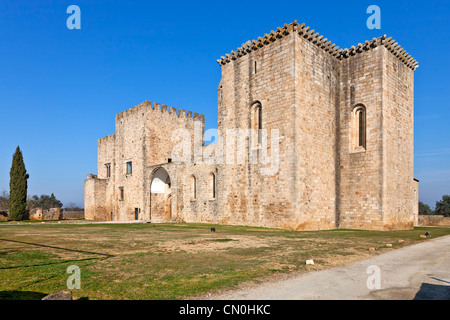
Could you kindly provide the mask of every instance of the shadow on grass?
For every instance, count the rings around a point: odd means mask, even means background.
[[[47,245],[40,244],[21,241],[0,238],[0,242],[1,241],[24,244],[27,245],[36,246],[45,248],[49,248],[79,253],[96,255],[102,257],[98,258],[89,258],[73,260],[66,260],[54,262],[50,262],[38,264],[22,265],[16,266],[0,267],[0,270],[12,269],[32,267],[38,267],[59,264],[63,264],[76,261],[100,260],[105,260],[112,257],[116,257],[113,255],[95,252],[80,250],[66,248]],[[14,251],[4,253],[0,253],[0,255],[3,254],[14,252]]]
[[[53,262],[38,264],[24,265],[14,266],[4,267],[0,267],[0,270],[15,269],[25,268],[34,267],[39,267],[53,265],[71,263],[76,262],[80,262],[92,260],[104,260],[108,258],[101,259],[97,258],[87,258],[85,259],[69,260],[65,260],[61,261]]]
[[[0,300],[40,300],[47,295],[46,293],[29,291],[17,291],[14,290],[10,291],[0,291]]]
[[[27,242],[14,240],[0,238],[0,241],[10,242],[23,244],[41,247],[48,248],[56,249],[80,253],[98,255],[103,256],[107,258],[114,257],[114,255],[107,254],[95,252],[80,250],[66,248],[53,246],[40,244]]]
[[[13,290],[9,291],[0,291],[0,300],[6,300],[4,301],[11,300],[42,300],[42,297],[43,298],[48,295],[48,294],[40,292],[26,291],[20,291]],[[89,297],[81,297],[77,299],[75,300],[89,300]]]

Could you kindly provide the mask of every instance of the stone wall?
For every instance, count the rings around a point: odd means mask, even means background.
[[[418,218],[418,225],[425,226],[439,226],[443,225],[450,226],[450,217],[445,217],[441,215],[419,215]]]
[[[28,211],[27,209],[27,214],[26,219],[33,220],[54,220],[75,219],[84,219],[84,211],[63,211],[59,208],[44,209],[42,208],[34,208]],[[8,221],[8,211],[0,211],[0,221]]]
[[[33,220],[59,220],[80,219],[84,219],[84,211],[63,211],[59,208],[55,208],[47,210],[40,208],[35,208],[28,211],[26,219]],[[0,211],[0,221],[8,221],[8,211]]]
[[[296,80],[295,93],[295,103],[292,107],[291,122],[291,129],[295,134],[294,152],[292,160],[295,164],[295,171],[285,173],[287,178],[293,176],[295,198],[293,199],[295,208],[294,220],[289,222],[288,227],[299,230],[324,229],[331,229],[336,227],[336,209],[337,165],[339,158],[337,151],[337,135],[339,131],[338,115],[339,103],[339,89],[340,63],[337,59],[309,40],[294,32],[295,48],[295,76]]]
[[[61,215],[61,219],[64,220],[80,219],[84,219],[85,215],[84,216],[84,211],[62,211]]]
[[[48,209],[38,208],[34,208],[29,211],[28,219],[31,220],[60,220],[62,217],[62,213],[61,208],[52,208]]]
[[[218,173],[216,165],[203,163],[191,164],[176,165],[175,170],[169,170],[173,182],[172,197],[172,202],[176,207],[173,221],[184,222],[222,223],[226,223],[222,220],[221,211],[218,207],[218,202],[220,198],[220,194],[217,190],[214,198],[212,190],[213,186],[212,173],[216,179],[216,189],[218,185],[217,179]],[[193,181],[193,176],[195,179],[195,184]]]
[[[400,61],[385,46],[379,45],[375,48],[342,61],[340,122],[341,127],[340,144],[340,200],[339,204],[340,228],[370,228],[383,230],[412,228],[417,221],[417,210],[415,205],[418,192],[418,184],[414,181],[413,148],[414,139],[413,116],[413,70]],[[366,147],[354,150],[352,146],[352,124],[351,117],[353,108],[362,105],[366,111]]]
[[[414,165],[414,71],[412,70],[384,47],[381,47],[383,51],[383,111],[382,115],[383,127],[383,170],[384,174],[383,181],[384,186],[383,203],[384,225],[386,229],[409,229],[413,227],[419,213],[415,209],[417,202],[415,194]]]
[[[341,62],[339,122],[339,152],[340,156],[338,167],[338,200],[337,204],[339,227],[360,229],[360,228],[383,229],[383,204],[383,182],[382,159],[383,155],[382,126],[382,99],[383,87],[382,78],[383,64],[382,59],[383,47],[377,47],[372,50],[350,57]],[[366,147],[359,147],[353,142],[354,126],[352,119],[353,111],[361,105],[366,111]]]
[[[233,157],[224,159],[225,164],[218,164],[218,206],[221,210],[221,222],[232,224],[256,225],[272,227],[287,227],[295,217],[294,204],[296,196],[294,190],[295,182],[293,174],[295,170],[295,131],[293,119],[295,99],[295,34],[290,34],[245,55],[222,66],[222,79],[219,86],[218,120],[218,130],[225,135],[228,130],[240,129],[243,133],[234,138],[224,137],[224,149],[234,150]],[[262,164],[259,158],[256,164],[250,163],[249,156],[260,155],[260,151],[252,146],[251,141],[244,133],[251,128],[252,108],[255,102],[261,103],[263,130],[267,130],[268,139],[273,138],[271,129],[278,130],[281,140],[278,145],[279,165],[273,173],[266,174],[262,169],[271,166]],[[237,157],[238,146],[245,149],[246,160],[241,162]],[[260,146],[266,149],[269,156],[273,155],[274,150],[269,146]]]

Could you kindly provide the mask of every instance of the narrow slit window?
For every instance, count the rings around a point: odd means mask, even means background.
[[[109,178],[111,177],[111,164],[106,164],[106,177]]]
[[[363,112],[361,111],[360,110],[358,119],[359,125],[359,146],[364,147],[363,133],[364,127],[363,116]]]
[[[124,199],[124,189],[123,187],[119,187],[119,192],[120,196],[119,200],[123,201]]]
[[[191,176],[191,199],[194,200],[197,198],[196,195],[196,188],[197,190],[196,184],[196,180],[195,176]]]
[[[257,109],[258,125],[257,130],[258,141],[257,139],[259,145],[260,144],[262,143],[262,131],[261,133],[262,127],[262,110],[260,105]]]
[[[252,140],[252,144],[254,148],[262,143],[262,108],[260,103],[256,102],[252,107],[251,114],[251,118]]]
[[[364,106],[360,105],[355,108],[353,114],[353,126],[352,133],[353,137],[352,140],[353,149],[355,150],[366,149],[366,110]]]
[[[210,175],[210,179],[211,187],[210,185],[211,191],[211,199],[215,199],[216,195],[216,178],[214,173],[211,173]]]

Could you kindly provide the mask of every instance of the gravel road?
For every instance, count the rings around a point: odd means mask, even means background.
[[[270,282],[246,287],[217,295],[210,296],[209,299],[224,300],[307,300],[311,299],[320,300],[383,300],[438,299],[450,300],[450,236],[445,236],[398,249],[361,261],[348,265],[320,271],[310,272],[276,282]]]

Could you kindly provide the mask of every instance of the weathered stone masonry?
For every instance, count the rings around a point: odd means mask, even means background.
[[[417,222],[417,183],[413,175],[414,93],[414,72],[418,63],[393,40],[383,35],[343,51],[308,27],[294,22],[246,44],[217,60],[222,69],[222,78],[218,87],[218,113],[219,145],[225,149],[245,148],[246,161],[224,161],[219,155],[218,146],[203,145],[204,116],[146,102],[116,115],[116,133],[98,141],[98,175],[89,175],[85,183],[85,210],[87,219],[108,220],[139,220],[236,224],[307,230],[350,228],[385,230],[412,228]],[[267,130],[268,139],[273,138],[274,129],[279,133],[278,155],[279,165],[275,173],[267,174],[262,170],[268,164],[254,163],[249,158],[264,151],[260,141],[251,134],[243,139],[229,140],[224,133],[231,129],[246,130],[251,128]],[[188,132],[192,152],[187,162],[171,158],[179,140],[172,138],[177,131]],[[202,154],[216,154],[216,161],[202,162]],[[269,142],[266,153],[273,156],[275,150]]]

